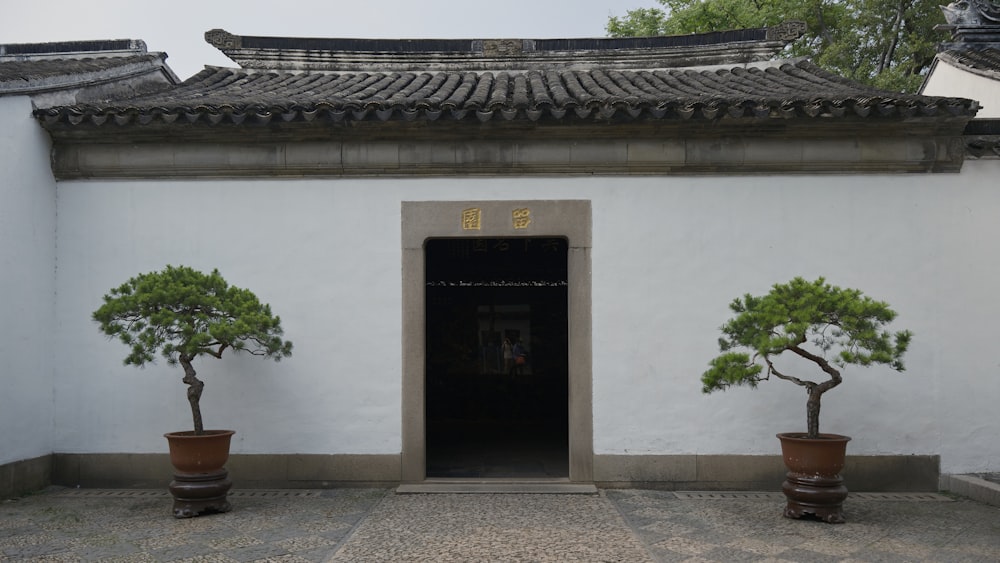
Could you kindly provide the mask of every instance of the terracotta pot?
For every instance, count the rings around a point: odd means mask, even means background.
[[[201,435],[195,435],[193,431],[176,432],[168,433],[164,435],[168,441],[171,461],[177,472],[185,474],[213,473],[222,469],[229,458],[231,436],[236,432],[229,430],[207,430]]]
[[[783,433],[777,435],[781,443],[783,459],[788,471],[782,489],[788,501],[785,511],[785,517],[796,518],[811,515],[830,523],[841,523],[845,521],[841,505],[849,494],[840,473],[845,464],[846,445],[850,437],[833,434],[820,434],[820,438],[807,438],[805,433]]]
[[[838,476],[845,464],[846,450],[846,443],[852,439],[846,436],[831,434],[820,434],[819,439],[811,439],[806,437],[806,433],[782,433],[776,435],[780,439],[784,463],[789,471],[801,474],[828,477]]]

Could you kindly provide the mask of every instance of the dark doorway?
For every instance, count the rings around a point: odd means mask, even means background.
[[[426,475],[430,478],[549,478],[568,477],[568,342],[567,243],[564,238],[533,238],[431,239],[425,243],[426,277]],[[504,339],[516,344],[519,340],[528,357],[524,365],[504,361]]]

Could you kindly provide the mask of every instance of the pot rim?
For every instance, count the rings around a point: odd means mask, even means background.
[[[202,435],[195,435],[193,430],[187,431],[166,432],[163,436],[169,439],[195,439],[211,437],[230,436],[236,433],[234,430],[204,430]]]
[[[779,440],[785,440],[795,442],[821,442],[825,443],[840,442],[847,442],[851,440],[851,437],[843,435],[827,433],[820,433],[818,438],[808,438],[806,432],[788,432],[775,434]]]

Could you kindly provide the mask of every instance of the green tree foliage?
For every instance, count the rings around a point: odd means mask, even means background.
[[[808,56],[818,65],[840,75],[883,89],[910,92],[917,90],[936,53],[935,41],[944,38],[936,37],[934,26],[945,22],[938,1],[924,0],[906,2],[894,0],[657,0],[664,8],[644,8],[627,11],[624,17],[610,17],[605,30],[613,37],[684,34],[770,26],[789,20],[798,20],[807,22],[807,33],[790,47],[788,56]]]
[[[132,278],[103,297],[104,304],[91,315],[105,334],[124,343],[131,350],[124,360],[125,365],[143,366],[153,361],[158,352],[172,365],[180,364],[184,370],[196,435],[203,432],[199,402],[204,384],[196,376],[191,362],[202,354],[220,358],[226,349],[279,360],[291,355],[292,343],[281,339],[280,318],[272,315],[269,305],[261,303],[251,291],[228,285],[216,269],[208,275],[185,266],[175,267],[168,265],[161,271],[142,274]]]
[[[849,365],[867,366],[884,363],[896,371],[904,371],[902,359],[913,334],[905,330],[892,334],[882,328],[896,318],[896,314],[886,303],[873,300],[855,289],[843,289],[827,284],[823,278],[811,282],[798,277],[785,284],[775,284],[767,295],[757,297],[748,294],[733,301],[729,307],[737,315],[721,327],[723,337],[719,339],[721,354],[709,363],[710,368],[702,374],[703,393],[744,385],[753,388],[772,375],[805,387],[809,395],[807,406],[808,437],[819,437],[820,395],[843,382],[839,369]],[[825,380],[815,382],[779,371],[775,365],[776,358],[786,352],[814,363],[827,376]]]

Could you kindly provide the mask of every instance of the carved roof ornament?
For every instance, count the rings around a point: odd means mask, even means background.
[[[942,29],[951,31],[953,41],[957,43],[1000,43],[1000,0],[959,0],[941,7],[948,25],[938,26],[934,29]]]
[[[805,21],[792,20],[773,26],[767,28],[766,39],[774,41],[793,41],[803,36],[807,30],[807,25]]]
[[[941,7],[943,11],[948,24],[956,26],[969,26],[1000,25],[1000,1],[988,0],[960,0]]]

